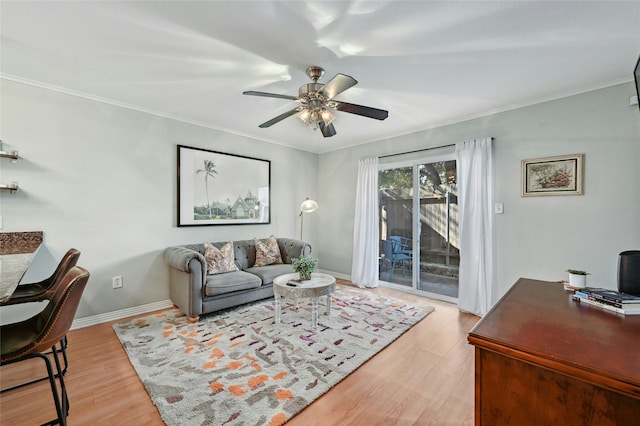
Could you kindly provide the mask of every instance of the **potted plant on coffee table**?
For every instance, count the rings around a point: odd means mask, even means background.
[[[319,259],[309,258],[302,255],[299,257],[293,259],[292,266],[294,271],[299,273],[299,279],[302,281],[311,279],[311,274],[316,268]]]
[[[581,270],[573,269],[568,269],[567,271],[569,274],[569,284],[571,287],[582,288],[586,288],[586,277],[589,273],[585,271]]]

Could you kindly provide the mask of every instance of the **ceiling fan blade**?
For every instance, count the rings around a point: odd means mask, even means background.
[[[340,73],[335,76],[322,87],[319,91],[319,93],[325,96],[329,99],[331,99],[346,90],[352,87],[358,83],[355,79],[350,76]]]
[[[294,108],[294,109],[288,111],[266,122],[259,125],[260,128],[267,128],[293,115],[298,112],[298,108]]]
[[[348,103],[337,101],[333,101],[337,103],[336,108],[337,110],[379,120],[385,120],[388,116],[388,111],[371,107],[364,106]]]
[[[331,122],[329,125],[325,125],[324,122],[320,121],[319,124],[320,129],[324,137],[329,137],[333,136],[337,133],[336,132],[335,128]]]
[[[300,99],[296,96],[277,94],[265,92],[253,91],[246,91],[242,93],[245,95],[260,96],[265,97],[278,98],[292,100],[296,101]]]

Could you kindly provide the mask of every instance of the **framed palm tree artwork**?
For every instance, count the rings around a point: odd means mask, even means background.
[[[177,196],[178,200],[177,223],[179,227],[188,226],[270,224],[270,161],[261,159],[186,146],[177,145]]]

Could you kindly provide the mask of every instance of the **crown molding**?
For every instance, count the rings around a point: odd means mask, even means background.
[[[373,139],[332,149],[323,150],[320,144],[319,150],[310,151],[302,150],[316,154],[321,154],[338,151],[380,141],[392,139],[459,123],[521,108],[527,107],[607,88],[626,83],[633,82],[633,77],[625,77],[587,86],[577,89],[561,92],[551,95],[532,99],[502,107],[432,123],[424,127],[411,129],[407,131],[394,134],[378,139]],[[258,137],[241,132],[171,114],[86,93],[42,82],[0,72],[0,78],[5,80],[53,91],[90,100],[157,116],[210,129],[294,149],[300,149],[272,139]]]
[[[195,120],[194,120],[144,107],[94,95],[55,85],[0,72],[0,79],[35,87],[77,97],[118,107],[148,114],[197,126],[227,133],[235,135],[291,148],[294,148],[277,141],[265,138],[260,138],[253,135]]]

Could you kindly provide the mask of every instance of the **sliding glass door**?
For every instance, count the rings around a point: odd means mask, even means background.
[[[399,286],[422,292],[426,292],[435,297],[447,300],[457,299],[458,293],[458,277],[459,255],[457,190],[456,181],[456,162],[453,154],[449,156],[393,165],[382,166],[379,172],[380,254],[380,280]]]
[[[413,287],[413,256],[412,252],[413,228],[413,166],[380,170],[379,175],[379,192],[380,242],[381,264],[379,279],[405,286]]]

